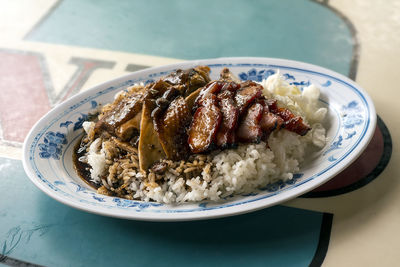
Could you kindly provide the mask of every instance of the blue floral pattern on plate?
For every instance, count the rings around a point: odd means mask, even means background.
[[[56,160],[59,160],[62,152],[63,144],[67,144],[67,140],[65,134],[58,132],[54,133],[53,131],[50,131],[46,133],[42,143],[38,145],[39,151],[40,149],[39,156],[42,158],[49,159],[47,158],[52,158]]]
[[[151,207],[158,207],[163,205],[163,204],[151,202],[147,202],[137,201],[125,199],[118,198],[114,198],[113,201],[118,207],[129,208],[133,207],[135,208],[139,208],[140,210],[145,209]]]
[[[247,73],[243,72],[238,74],[239,78],[243,81],[251,80],[255,81],[260,82],[265,79],[266,79],[271,75],[275,74],[276,72],[275,70],[271,69],[264,69],[257,71],[257,70],[253,68],[254,69],[250,69]]]
[[[339,135],[336,141],[333,142],[330,146],[323,154],[324,155],[325,155],[334,150],[340,149],[342,145],[343,138],[342,135]]]
[[[290,83],[290,84],[301,87],[306,87],[310,85],[311,84],[310,81],[301,81],[299,82],[294,82]]]
[[[358,125],[362,124],[364,121],[363,115],[361,114],[360,113],[360,109],[359,105],[357,101],[351,101],[350,103],[345,106],[341,107],[344,112],[344,127],[347,129],[351,129]]]
[[[352,131],[354,132],[347,133],[347,138],[346,136],[345,140],[349,140],[350,139],[354,136],[355,136],[357,132],[356,131]]]
[[[78,118],[77,122],[75,122],[73,129],[74,131],[78,130],[82,128],[83,122],[87,121],[88,119],[88,115],[86,114],[80,114],[82,115]]]
[[[91,104],[92,109],[96,108],[98,105],[99,104],[95,101],[93,100],[92,99]]]
[[[74,123],[71,121],[66,121],[62,123],[61,122],[59,126],[61,127],[59,128],[63,127],[68,128],[69,125]]]
[[[282,77],[286,78],[284,79],[288,81],[289,80],[295,80],[295,77],[294,76],[289,74],[290,73],[286,73],[282,75],[284,76]]]
[[[320,85],[324,87],[329,87],[332,83],[332,82],[328,80],[324,83]]]
[[[77,183],[73,182],[70,183],[76,186],[76,191],[74,192],[86,192],[87,190],[86,188]]]

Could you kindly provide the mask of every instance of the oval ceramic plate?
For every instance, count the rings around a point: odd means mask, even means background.
[[[372,101],[362,88],[349,79],[337,73],[314,65],[293,61],[268,58],[221,58],[207,60],[193,61],[148,69],[136,72],[100,85],[77,95],[59,105],[49,112],[34,126],[25,140],[23,161],[25,170],[34,184],[51,197],[67,205],[86,211],[103,215],[129,219],[163,221],[194,220],[220,217],[240,214],[275,205],[305,193],[329,180],[345,168],[356,159],[368,144],[375,130],[376,116]],[[329,109],[325,124],[328,141],[324,148],[308,156],[300,170],[290,182],[270,184],[267,188],[246,196],[236,196],[217,203],[207,201],[173,205],[127,200],[98,194],[77,176],[73,168],[72,159],[73,148],[83,134],[82,124],[87,118],[87,114],[101,104],[109,103],[117,92],[139,82],[147,83],[155,80],[178,68],[188,68],[199,65],[208,65],[211,69],[211,78],[217,79],[222,68],[227,67],[242,80],[251,80],[260,81],[279,70],[287,81],[301,88],[310,84],[314,84],[321,89],[320,103]]]

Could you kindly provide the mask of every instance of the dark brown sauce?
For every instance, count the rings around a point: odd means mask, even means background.
[[[73,158],[74,167],[76,171],[82,180],[84,180],[87,184],[96,189],[97,189],[101,186],[100,185],[91,181],[90,169],[91,169],[90,165],[86,163],[79,161],[78,159],[84,155],[86,151],[81,145],[82,145],[82,140],[85,136],[84,135],[80,141],[75,145],[74,149]]]

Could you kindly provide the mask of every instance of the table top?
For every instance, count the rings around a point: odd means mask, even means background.
[[[245,264],[259,266],[398,266],[400,208],[400,178],[398,142],[400,135],[399,120],[396,115],[400,110],[397,100],[400,96],[395,80],[400,62],[400,6],[398,1],[299,0],[295,1],[163,1],[159,0],[137,1],[100,1],[56,0],[22,1],[2,1],[0,14],[0,191],[0,264],[16,266],[123,266],[127,265],[142,266],[240,266]],[[349,77],[361,85],[373,99],[378,115],[378,124],[374,137],[365,151],[350,167],[328,182],[315,190],[281,205],[240,216],[195,222],[155,223],[132,221],[98,216],[68,207],[48,197],[30,182],[22,167],[22,143],[29,130],[37,120],[58,103],[97,84],[140,69],[188,60],[232,56],[276,57],[302,61],[326,67]]]

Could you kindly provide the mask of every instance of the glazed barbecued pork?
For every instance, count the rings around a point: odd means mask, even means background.
[[[258,101],[263,107],[263,113],[260,122],[260,126],[263,132],[263,136],[262,138],[264,141],[268,139],[269,135],[275,130],[279,130],[282,126],[284,124],[284,120],[279,116],[271,112],[268,105],[268,101],[264,99]],[[275,99],[274,104],[276,101]]]
[[[238,140],[242,142],[253,143],[259,143],[263,134],[260,124],[261,119],[263,114],[263,106],[258,103],[254,103],[247,109],[245,115],[244,113],[240,123],[237,130],[237,134]]]
[[[240,84],[240,89],[236,91],[235,98],[235,102],[240,114],[242,114],[246,111],[247,107],[257,99],[263,98],[262,95],[262,86],[251,81],[247,81],[245,82]]]
[[[218,147],[223,148],[228,148],[236,144],[236,138],[235,131],[239,116],[239,111],[235,104],[234,99],[233,101],[234,92],[230,90],[224,90],[223,92],[218,94],[217,99],[220,100],[218,104],[222,114],[222,121],[221,125],[218,130],[216,138],[216,143]]]
[[[291,131],[302,136],[304,136],[311,128],[310,126],[306,124],[300,116],[295,116],[291,111],[286,108],[279,108],[277,104],[277,101],[271,99],[267,101],[267,102],[269,110],[274,114],[278,116],[282,119],[283,123],[281,123],[281,127],[283,127],[287,130]]]
[[[189,132],[188,142],[191,150],[194,153],[199,153],[206,152],[212,149],[215,141],[216,134],[221,122],[222,116],[220,109],[218,108],[216,99],[215,95],[210,95],[210,96],[202,100],[201,104],[196,110],[194,114],[192,123]]]
[[[210,83],[198,92],[198,96],[193,105],[193,110],[194,114],[189,133],[188,143],[192,153],[203,153],[218,148],[222,149],[236,146],[238,142],[247,143],[258,143],[262,140],[266,141],[271,133],[275,130],[283,128],[301,135],[305,135],[311,128],[300,117],[295,115],[286,108],[279,108],[276,100],[272,99],[266,99],[262,94],[263,86],[252,81],[239,82],[226,67],[221,73],[219,81],[215,81]]]

